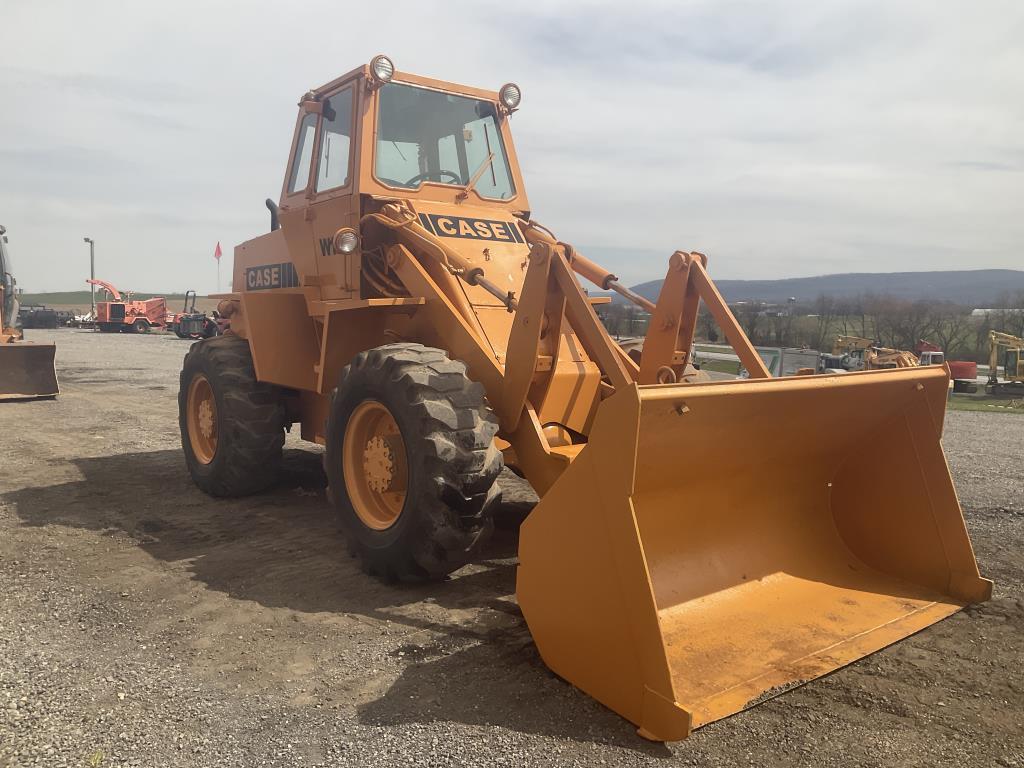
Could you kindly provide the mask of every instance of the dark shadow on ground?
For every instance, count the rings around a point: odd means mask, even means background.
[[[489,631],[482,642],[469,644],[461,637],[444,638],[429,646],[408,645],[395,651],[416,662],[407,665],[383,697],[357,708],[359,719],[363,724],[381,726],[411,723],[455,722],[481,726],[499,726],[523,732],[620,747],[655,757],[672,757],[666,745],[647,741],[637,736],[634,726],[596,701],[557,677],[544,666],[525,624],[509,628]]]
[[[194,579],[233,598],[303,612],[349,614],[429,632],[415,635],[428,645],[410,644],[403,652],[410,662],[394,686],[380,699],[360,709],[359,717],[368,724],[440,720],[497,725],[525,732],[618,745],[660,755],[656,748],[638,740],[629,724],[550,673],[540,659],[514,599],[517,524],[535,502],[515,478],[502,476],[517,500],[505,504],[499,514],[504,521],[476,561],[445,582],[415,586],[383,584],[365,574],[349,553],[327,501],[319,451],[286,450],[285,469],[280,485],[262,494],[232,500],[212,499],[193,486],[178,449],[72,460],[83,479],[60,484],[9,491],[0,498],[12,505],[24,526],[62,525],[112,535],[128,535],[149,555],[166,562],[183,563]],[[420,603],[451,610],[483,609],[471,623],[460,617],[445,621],[445,611],[414,609]],[[542,688],[544,705],[537,707],[537,690]]]
[[[190,561],[194,579],[233,597],[305,612],[327,611],[365,613],[394,622],[394,613],[380,614],[376,609],[415,603],[430,597],[444,607],[485,605],[513,593],[516,531],[499,530],[479,555],[478,562],[446,582],[422,585],[385,585],[363,574],[356,560],[350,556],[324,492],[326,484],[319,451],[286,450],[281,483],[267,492],[239,499],[215,499],[199,491],[188,476],[180,450],[170,450],[72,460],[84,479],[58,485],[20,489],[3,494],[26,526],[63,525],[113,534],[119,531],[137,539],[143,550],[164,561]],[[523,503],[508,505],[513,514],[521,513]]]
[[[506,473],[501,480],[512,498],[499,512],[501,523],[477,560],[445,582],[414,586],[384,584],[364,574],[349,553],[326,497],[319,450],[286,450],[281,482],[271,491],[241,499],[213,499],[193,486],[179,449],[72,460],[83,479],[51,486],[20,489],[2,495],[26,526],[61,525],[133,538],[146,553],[166,562],[185,563],[194,579],[233,598],[302,612],[350,614],[430,632],[415,635],[428,645],[410,644],[400,651],[410,663],[385,696],[359,709],[360,720],[369,724],[442,720],[505,727],[524,732],[616,745],[654,755],[670,755],[664,747],[638,740],[631,725],[549,672],[540,659],[514,599],[517,527],[536,501],[527,485]],[[412,609],[420,602],[450,610],[483,609],[471,623],[457,617],[445,622],[443,611]]]

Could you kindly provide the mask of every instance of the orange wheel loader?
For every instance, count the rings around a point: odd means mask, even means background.
[[[22,400],[55,398],[59,391],[55,370],[55,345],[31,342],[25,342],[23,332],[18,323],[19,305],[10,257],[8,253],[6,229],[0,225],[0,400]]]
[[[274,482],[286,430],[298,421],[304,439],[323,445],[331,503],[367,570],[388,581],[441,579],[470,560],[490,530],[503,464],[526,477],[541,498],[521,527],[516,595],[540,653],[551,670],[636,724],[644,738],[668,741],[873,652],[990,595],[991,583],[980,575],[940,442],[949,372],[940,366],[772,379],[709,277],[704,254],[675,251],[657,304],[645,300],[534,220],[513,145],[509,119],[520,108],[521,89],[510,83],[493,92],[396,71],[388,57],[380,57],[302,96],[279,203],[270,202],[271,231],[235,247],[232,294],[222,294],[219,309],[231,325],[227,335],[194,343],[184,361],[178,399],[186,465],[200,488],[218,497],[254,493]],[[598,320],[579,278],[640,304],[653,315],[638,364],[615,344]],[[690,364],[698,305],[705,301],[751,378],[707,383]],[[864,476],[885,492],[862,494]]]

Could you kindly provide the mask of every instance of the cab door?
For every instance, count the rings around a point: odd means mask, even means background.
[[[359,249],[350,254],[340,253],[335,244],[335,233],[344,226],[359,230],[359,206],[354,181],[354,148],[356,144],[355,111],[356,89],[351,82],[335,89],[320,100],[321,108],[320,128],[317,137],[317,152],[312,174],[309,196],[312,201],[310,223],[321,296],[323,300],[359,298]]]
[[[316,142],[322,106],[318,101],[304,100],[301,105],[279,206],[280,223],[290,259],[294,268],[294,273],[285,268],[279,271],[281,282],[274,288],[308,288],[318,286],[319,282],[317,275],[318,266],[315,255],[310,203],[312,195],[312,180],[316,155]],[[315,298],[319,298],[319,288],[312,291]]]

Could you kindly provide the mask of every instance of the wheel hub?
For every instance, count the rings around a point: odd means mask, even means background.
[[[386,406],[376,400],[365,400],[357,406],[350,416],[343,437],[342,468],[347,494],[357,515],[364,524],[375,530],[383,530],[395,524],[402,512],[405,502],[408,483],[408,466],[405,445],[396,421]]]
[[[368,484],[372,490],[378,493],[383,493],[389,488],[394,476],[394,458],[385,438],[380,436],[374,436],[367,442],[363,452],[363,468]]]
[[[197,374],[190,383],[187,395],[186,409],[187,413],[187,430],[192,451],[197,461],[202,464],[211,464],[217,451],[218,437],[216,403],[210,381],[202,374]]]
[[[212,437],[214,424],[213,419],[213,410],[209,400],[203,400],[199,406],[198,420],[201,433],[204,437],[208,438]]]

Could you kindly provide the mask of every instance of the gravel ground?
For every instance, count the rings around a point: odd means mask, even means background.
[[[538,657],[514,600],[514,533],[500,534],[481,559],[439,586],[394,589],[369,580],[347,555],[326,503],[318,449],[288,438],[286,480],[272,492],[242,500],[216,501],[195,490],[184,469],[176,426],[177,372],[188,343],[166,335],[110,336],[78,331],[29,332],[34,339],[57,339],[62,396],[55,402],[2,404],[0,499],[0,767],[14,766],[671,765],[760,766],[935,765],[1024,767],[1024,505],[1024,417],[1013,414],[949,413],[945,442],[983,574],[996,580],[995,597],[846,668],[704,729],[680,744],[654,745],[638,738],[629,724],[548,672]],[[509,512],[528,509],[529,490],[512,488]]]

